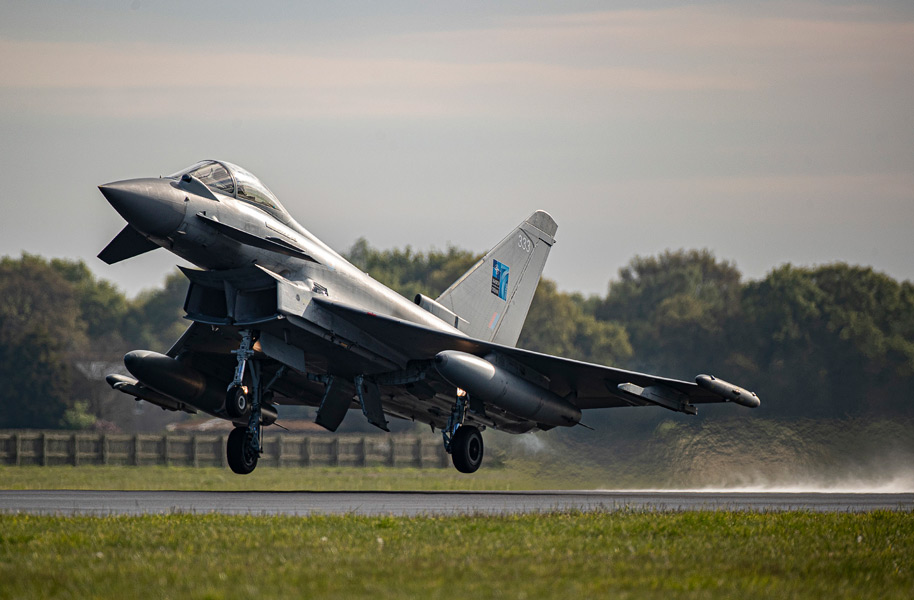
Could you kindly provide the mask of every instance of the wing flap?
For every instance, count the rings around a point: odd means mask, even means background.
[[[315,422],[331,432],[335,432],[344,418],[351,405],[354,392],[352,384],[343,378],[331,376],[320,405]]]

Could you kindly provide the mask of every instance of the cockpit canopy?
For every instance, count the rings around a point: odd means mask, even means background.
[[[191,175],[198,179],[213,191],[248,202],[269,213],[285,222],[289,220],[288,214],[271,191],[255,176],[239,166],[224,161],[206,160],[197,163],[170,176],[177,179],[185,175]]]

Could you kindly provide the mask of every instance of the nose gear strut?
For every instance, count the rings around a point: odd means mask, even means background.
[[[227,388],[226,395],[225,408],[230,417],[235,418],[243,417],[250,408],[250,390],[243,384],[246,367],[249,360],[254,356],[253,345],[253,334],[251,330],[244,329],[239,332],[242,338],[239,349],[230,351],[237,357],[237,363],[232,381]]]
[[[239,402],[232,405],[230,401],[243,397],[243,405],[247,406],[250,393],[250,412],[246,426],[236,426],[229,436],[226,449],[229,466],[235,473],[247,474],[253,471],[263,450],[263,407],[272,397],[271,387],[286,374],[287,367],[282,365],[265,386],[262,361],[253,358],[254,354],[252,349],[253,335],[250,330],[241,330],[242,340],[239,350],[233,352],[238,358],[238,365],[235,372],[235,378],[228,389],[226,409],[230,414],[239,408]],[[250,377],[250,390],[241,384],[247,366]],[[244,416],[242,412],[235,417]]]

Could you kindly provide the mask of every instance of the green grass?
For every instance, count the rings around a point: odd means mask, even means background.
[[[0,598],[267,598],[276,597],[343,598],[364,597],[413,598],[910,598],[914,589],[914,514],[881,512],[854,514],[688,512],[684,513],[623,512],[615,513],[401,518],[385,517],[321,516],[303,518],[201,515],[122,517],[58,517],[0,514]]]
[[[263,468],[245,476],[236,475],[226,468],[86,466],[14,467],[0,467],[0,489],[80,489],[229,491],[260,490],[266,491],[405,490],[427,491],[440,490],[511,490],[568,489],[599,486],[596,480],[582,476],[573,470],[542,472],[528,464],[504,468],[485,468],[472,475],[462,474],[453,469],[321,467],[299,468]]]

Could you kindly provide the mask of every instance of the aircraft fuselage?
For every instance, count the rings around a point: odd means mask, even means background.
[[[343,258],[290,217],[283,221],[247,202],[211,190],[195,180],[159,178],[128,180],[99,186],[104,195],[130,224],[157,244],[202,269],[223,270],[259,265],[293,281],[306,282],[309,288],[320,291],[333,300],[365,307],[369,310],[439,330],[462,335],[458,330],[378,282]],[[275,240],[275,246],[260,248],[245,242],[245,234],[256,240]]]

